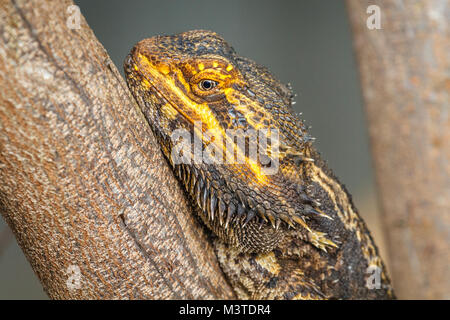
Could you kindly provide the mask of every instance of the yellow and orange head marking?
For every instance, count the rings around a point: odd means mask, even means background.
[[[237,151],[237,157],[246,160],[244,164],[250,169],[257,183],[264,184],[268,182],[267,176],[263,174],[263,170],[256,161],[245,156],[245,151],[238,148],[229,151],[226,146],[235,144],[226,134],[224,128],[210,108],[210,104],[221,99],[231,99],[230,92],[234,84],[243,85],[242,77],[233,65],[221,57],[211,57],[188,59],[181,61],[165,61],[157,57],[152,57],[147,53],[135,52],[133,57],[135,70],[142,75],[141,86],[145,88],[153,88],[168,101],[160,109],[171,120],[175,119],[178,113],[192,125],[198,122],[202,122],[202,128],[193,127],[197,136],[204,137],[201,131],[207,131],[211,136],[220,137],[211,142],[215,144],[216,150],[222,150],[227,157],[234,158],[234,152]],[[205,80],[210,80],[217,84],[210,90],[202,90],[200,83]]]

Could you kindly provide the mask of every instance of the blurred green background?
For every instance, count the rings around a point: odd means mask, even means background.
[[[348,188],[386,258],[383,240],[380,230],[365,118],[358,80],[358,75],[352,47],[352,40],[344,1],[225,1],[201,0],[134,1],[81,0],[75,1],[90,26],[122,74],[122,61],[133,45],[141,39],[160,34],[171,34],[194,29],[210,29],[222,35],[240,55],[248,57],[267,67],[283,82],[290,82],[297,95],[296,112],[302,112],[307,124],[312,125],[311,134],[317,138],[316,145],[337,175]],[[28,299],[47,298],[32,270],[3,220],[0,220],[0,299]]]

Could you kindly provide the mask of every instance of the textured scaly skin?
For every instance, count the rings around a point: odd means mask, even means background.
[[[292,111],[292,91],[271,75],[266,68],[240,56],[217,34],[207,31],[191,31],[172,36],[159,36],[143,40],[136,45],[126,59],[124,67],[129,87],[157,137],[162,150],[188,194],[199,217],[215,236],[214,245],[221,266],[238,296],[245,299],[384,299],[395,297],[383,262],[365,224],[357,212],[348,193],[329,169],[313,146],[304,124]],[[259,130],[268,128],[279,131],[279,167],[275,174],[266,174],[263,163],[253,158],[225,133],[227,129],[243,129],[235,134],[241,139],[249,129]],[[172,152],[177,141],[173,142],[171,136],[176,129],[184,129],[193,134],[204,150],[210,145],[225,155],[240,155],[241,163],[209,163],[199,160],[177,165]],[[370,275],[379,274],[379,287],[370,289],[367,285]],[[269,148],[267,154],[272,160],[276,156]]]

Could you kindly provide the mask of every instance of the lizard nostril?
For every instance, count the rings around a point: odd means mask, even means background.
[[[133,62],[133,59],[131,53],[130,55],[129,53],[125,59],[124,64],[126,70],[130,70]]]

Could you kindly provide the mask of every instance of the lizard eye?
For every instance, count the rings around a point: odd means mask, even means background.
[[[216,87],[218,83],[219,82],[213,81],[215,80],[203,79],[205,80],[201,80],[198,84],[199,88],[204,91],[208,91]]]

